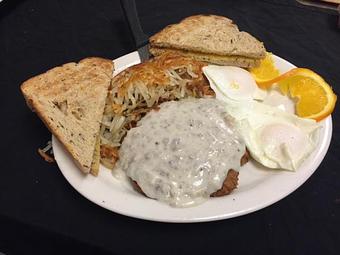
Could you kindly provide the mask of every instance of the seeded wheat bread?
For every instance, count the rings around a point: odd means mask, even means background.
[[[99,134],[100,124],[111,79],[113,67],[112,61],[99,58],[86,58],[77,63],[69,63],[52,69],[43,74],[34,77],[24,82],[20,87],[28,105],[35,111],[45,124],[50,131],[58,138],[72,156],[83,172],[97,174],[100,163],[92,161],[95,156],[95,161],[99,161],[99,157],[95,155],[96,142]],[[95,166],[91,171],[91,165]]]
[[[238,27],[229,19],[225,17],[213,15],[197,15],[186,18],[179,23],[168,26],[150,38],[150,44],[151,52],[155,49],[175,49],[199,53],[203,53],[224,56],[231,56],[244,57],[256,59],[261,59],[265,57],[265,49],[263,43],[259,41],[254,37],[248,33],[239,31]]]

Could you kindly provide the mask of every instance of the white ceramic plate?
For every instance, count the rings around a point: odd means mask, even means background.
[[[185,208],[174,208],[152,199],[147,198],[133,190],[128,181],[120,181],[113,177],[111,171],[101,166],[99,176],[85,175],[81,173],[69,155],[55,137],[52,137],[53,148],[56,160],[60,169],[67,180],[78,192],[91,201],[107,209],[117,213],[137,218],[155,221],[170,222],[199,222],[220,220],[235,217],[257,211],[278,201],[291,193],[304,183],[313,173],[316,170],[323,159],[328,149],[332,134],[332,119],[329,117],[322,122],[322,124],[319,141],[317,148],[296,172],[270,170],[252,161],[246,164],[240,171],[238,188],[230,195],[218,198],[211,198],[206,202],[195,207]],[[138,54],[135,52],[115,60],[115,67],[121,70],[123,67],[140,62]],[[279,57],[274,56],[275,63],[281,72],[285,72],[295,66]]]

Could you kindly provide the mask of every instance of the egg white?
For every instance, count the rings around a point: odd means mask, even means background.
[[[247,148],[254,159],[265,166],[271,168],[276,168],[290,170],[297,170],[299,167],[315,148],[318,140],[318,132],[319,126],[314,120],[304,119],[300,118],[293,114],[282,111],[281,109],[256,102],[253,102],[250,108],[243,104],[229,112],[237,121],[239,130],[245,141]]]
[[[254,79],[250,73],[244,69],[238,67],[232,66],[225,66],[209,65],[202,68],[203,72],[206,76],[210,82],[216,84],[219,89],[219,91],[222,95],[234,100],[247,100],[256,99],[261,100],[265,98],[266,94],[266,90],[259,89]]]

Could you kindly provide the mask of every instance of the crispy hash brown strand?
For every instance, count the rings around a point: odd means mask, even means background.
[[[189,97],[198,97],[215,96],[202,72],[202,67],[206,64],[182,56],[171,54],[165,54],[148,61],[131,67],[118,74],[112,81],[103,117],[101,131],[101,161],[106,167],[113,168],[118,158],[118,149],[128,130],[136,126],[137,122],[148,112],[153,109],[157,110],[157,106],[162,102]]]
[[[119,157],[118,149],[120,148],[116,147],[113,147],[103,144],[105,145],[101,145],[100,150],[100,156],[101,158],[110,159],[113,164],[117,161],[118,161]]]
[[[55,161],[55,159],[53,157],[43,150],[39,148],[38,147],[38,152],[41,157],[47,162],[50,163],[54,163]]]

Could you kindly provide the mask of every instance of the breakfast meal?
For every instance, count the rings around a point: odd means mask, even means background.
[[[320,122],[331,114],[334,109],[337,98],[329,84],[313,71],[305,68],[295,68],[283,74],[276,68],[272,54],[267,52],[263,44],[247,32],[241,32],[233,21],[225,17],[210,15],[197,15],[186,18],[177,24],[168,26],[150,38],[150,52],[154,57],[142,63],[130,66],[113,77],[114,64],[109,60],[98,58],[87,58],[77,63],[70,63],[54,68],[23,83],[21,89],[27,103],[38,115],[57,139],[62,143],[84,174],[98,175],[100,163],[114,173],[123,173],[128,184],[139,194],[175,207],[187,207],[197,205],[212,197],[228,195],[239,186],[239,172],[248,161],[255,161],[265,168],[292,171],[297,171],[317,147],[321,127]]]
[[[170,25],[154,35],[150,39],[150,53],[156,56],[160,55],[166,52],[170,52],[192,57],[197,60],[213,64],[224,65],[232,65],[246,68],[258,66],[261,60],[265,57],[266,51],[263,44],[247,32],[239,31],[238,27],[229,18],[213,15],[197,15],[186,18],[177,24]]]

